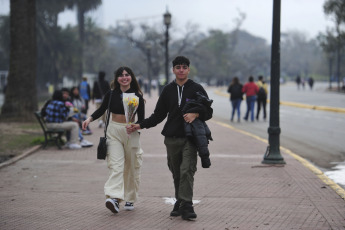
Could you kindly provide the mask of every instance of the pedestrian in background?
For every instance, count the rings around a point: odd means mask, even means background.
[[[89,101],[91,97],[90,88],[90,87],[87,81],[87,77],[83,77],[83,81],[79,84],[79,93],[80,95],[83,99],[85,103],[85,107],[83,111],[80,112],[82,112],[86,115],[89,107]]]
[[[297,85],[297,88],[299,91],[301,82],[301,78],[298,74],[295,80],[295,81]]]
[[[263,119],[266,120],[266,105],[267,101],[268,89],[267,85],[264,81],[263,78],[264,77],[260,75],[258,78],[258,82],[256,83],[259,88],[259,90],[257,94],[257,110],[256,119],[259,120],[259,116],[261,108],[262,106],[263,112]]]
[[[242,90],[243,87],[242,84],[240,84],[238,77],[234,77],[232,80],[232,81],[228,88],[227,92],[230,93],[230,99],[232,107],[232,111],[230,121],[233,122],[234,115],[237,110],[238,122],[240,122],[240,106],[243,99],[243,95]]]
[[[136,130],[129,137],[126,130],[126,120],[123,102],[123,93],[134,93],[139,99],[139,104],[136,113],[138,118],[137,122],[141,122],[144,118],[145,112],[145,105],[142,92],[132,70],[128,67],[120,67],[115,72],[114,80],[112,83],[113,90],[107,92],[101,105],[90,117],[83,122],[82,126],[84,131],[90,123],[105,114],[109,106],[110,116],[106,134],[107,138],[107,164],[109,171],[109,176],[104,186],[104,191],[106,198],[105,206],[114,213],[119,213],[119,204],[122,200],[126,202],[124,208],[129,211],[134,209],[134,204],[137,200],[140,181],[140,170],[142,163],[142,156],[143,152],[140,143],[139,134]]]
[[[242,92],[246,94],[246,98],[247,108],[246,114],[244,118],[244,120],[248,121],[249,113],[251,113],[251,120],[253,123],[254,119],[254,112],[255,104],[257,96],[256,96],[259,90],[258,86],[254,83],[254,78],[251,76],[250,76],[247,83],[243,86],[242,91]]]
[[[72,87],[70,92],[71,100],[72,103],[74,107],[74,112],[72,116],[79,125],[81,129],[82,127],[82,122],[87,119],[87,115],[84,113],[86,105],[84,100],[83,97],[81,97],[78,87]],[[82,131],[83,136],[84,135],[88,135],[92,134],[92,132],[88,125],[87,130]]]
[[[302,89],[305,90],[305,79],[303,78],[301,78],[301,81]]]
[[[62,88],[61,90],[63,95],[63,99],[65,103],[65,106],[69,109],[69,113],[66,119],[68,120],[66,121],[72,121],[77,123],[79,128],[78,131],[78,136],[80,143],[81,146],[84,147],[92,147],[93,145],[93,143],[85,139],[82,133],[82,130],[79,123],[79,119],[78,116],[74,116],[77,114],[78,108],[75,106],[74,105],[72,101],[73,99],[70,94],[71,90],[67,88]],[[68,131],[66,133],[67,142],[65,145],[69,146],[70,136],[71,135],[69,131]],[[72,87],[73,91],[75,91],[75,90],[79,92],[77,87]]]
[[[105,94],[109,91],[110,91],[110,86],[109,82],[105,80],[105,72],[101,71],[100,71],[98,75],[98,80],[94,82],[93,89],[92,102],[96,104],[96,108],[98,109],[102,104],[103,99]],[[104,127],[105,121],[105,114],[103,114],[99,120],[99,128],[100,128]]]
[[[314,81],[314,80],[311,76],[308,78],[308,83],[311,91],[313,89]]]

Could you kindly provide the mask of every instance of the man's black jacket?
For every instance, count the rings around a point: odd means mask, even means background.
[[[202,164],[202,168],[209,168],[211,164],[209,157],[210,153],[208,148],[209,140],[213,140],[211,134],[211,132],[206,123],[206,122],[201,120],[197,118],[191,123],[185,122],[184,125],[186,136],[191,138],[194,142],[197,147]],[[182,110],[183,113],[197,113],[200,111],[208,110],[212,110],[211,105],[213,101],[209,99],[201,93],[197,91],[197,95],[196,99],[191,100],[187,101],[185,105]]]
[[[150,128],[155,126],[161,122],[167,117],[167,120],[161,133],[167,137],[186,137],[186,134],[184,130],[184,123],[183,114],[181,108],[183,108],[187,101],[192,100],[197,98],[197,92],[200,92],[207,97],[207,93],[201,85],[189,79],[184,85],[183,88],[179,86],[173,81],[165,86],[159,98],[153,113],[149,118],[145,119],[139,123],[141,128]],[[197,111],[200,120],[205,121],[211,118],[213,113],[213,109],[206,110],[205,108],[201,108]],[[182,93],[181,105],[179,107],[178,100],[179,96],[178,92]],[[179,91],[177,88],[179,87]]]

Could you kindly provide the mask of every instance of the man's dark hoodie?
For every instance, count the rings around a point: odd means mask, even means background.
[[[195,99],[197,98],[197,92],[200,92],[207,97],[208,97],[206,92],[203,87],[199,84],[190,79],[188,79],[186,83],[181,87],[174,81],[165,86],[159,98],[154,111],[152,115],[148,118],[139,123],[141,128],[150,128],[155,126],[161,122],[167,117],[167,120],[161,133],[167,137],[187,137],[184,128],[184,120],[183,116],[182,109],[188,100]],[[199,112],[199,120],[206,121],[212,117],[213,109],[205,109],[200,111]],[[179,98],[182,93],[181,103],[179,106]]]

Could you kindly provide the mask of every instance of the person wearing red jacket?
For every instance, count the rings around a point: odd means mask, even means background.
[[[249,113],[251,113],[251,121],[254,122],[254,109],[257,96],[256,96],[259,90],[258,86],[254,83],[254,79],[251,75],[249,78],[249,81],[243,86],[242,91],[242,92],[246,94],[247,109],[246,114],[244,118],[244,120],[248,120]]]

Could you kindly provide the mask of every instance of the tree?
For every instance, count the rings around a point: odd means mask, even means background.
[[[53,0],[49,1],[43,0],[36,0],[37,16],[37,44],[39,44],[37,48],[37,81],[38,89],[46,89],[46,83],[49,82],[57,87],[60,79],[59,64],[59,54],[61,51],[61,47],[59,47],[60,31],[61,29],[58,25],[58,17],[59,13],[63,12],[67,4],[67,0]]]
[[[0,68],[1,70],[5,70],[9,68],[9,64],[10,42],[10,17],[8,16],[0,16],[0,35],[1,33],[0,40]]]
[[[4,104],[2,108],[1,119],[9,119],[19,121],[25,121],[34,119],[33,111],[37,110],[36,79],[36,11],[35,0],[10,0],[10,36],[11,40],[10,49],[10,63],[8,81]]]
[[[199,74],[197,75],[203,79],[210,83],[211,79],[221,79],[225,77],[227,72],[228,53],[229,41],[228,39],[229,35],[219,30],[211,30],[208,37],[202,40],[197,44],[196,49],[197,54],[194,61]]]
[[[337,36],[336,35],[337,43],[337,48],[336,52],[337,58],[337,64],[336,62],[337,68],[337,74],[338,90],[340,90],[340,78],[341,74],[340,70],[341,60],[341,52],[344,47],[345,33],[342,26],[343,25],[345,24],[345,1],[343,0],[329,0],[324,3],[324,12],[328,15],[332,17],[335,22],[335,28]]]
[[[79,43],[80,41],[79,48],[79,55],[80,59],[79,66],[78,76],[80,79],[82,78],[83,70],[84,55],[83,48],[84,50],[85,32],[85,15],[87,12],[95,9],[102,4],[102,0],[68,0],[69,2],[69,8],[77,7],[77,16],[79,36]]]
[[[164,55],[162,47],[163,36],[154,26],[150,26],[145,24],[140,24],[137,28],[133,23],[129,21],[124,21],[123,25],[119,25],[111,31],[111,35],[119,39],[123,39],[130,43],[131,46],[135,48],[141,52],[142,61],[144,61],[144,63],[148,62],[145,66],[150,69],[146,72],[148,72],[148,76],[149,83],[152,79],[152,75],[157,78],[163,66]],[[140,31],[141,32],[137,32],[136,29]]]
[[[329,64],[329,87],[331,90],[332,86],[333,64],[333,62],[337,48],[337,40],[335,36],[333,35],[331,31],[327,31],[326,34],[320,33],[317,38],[319,43],[327,57]]]

